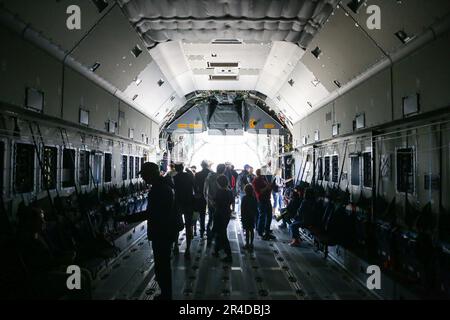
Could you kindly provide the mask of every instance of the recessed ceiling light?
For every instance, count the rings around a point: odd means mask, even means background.
[[[315,49],[310,52],[313,54],[318,60],[322,52],[320,48],[318,47],[315,48]]]
[[[352,0],[347,3],[347,7],[351,9],[355,14],[357,14],[360,8],[365,2],[365,0]],[[347,16],[349,15],[347,14],[346,14]]]
[[[395,35],[404,45],[413,39],[403,30],[401,30],[397,32],[396,31]]]
[[[315,79],[310,82],[316,87],[320,84],[320,81],[317,79]]]
[[[293,87],[293,86],[295,82],[293,79],[290,79],[288,82],[291,87]]]
[[[339,88],[341,88],[342,85],[341,84],[338,80],[334,80],[333,83]]]
[[[136,57],[135,58],[139,57],[139,56],[142,52],[142,50],[139,45],[137,45],[131,50],[132,54]]]
[[[164,83],[164,80],[160,79],[161,80],[158,80],[157,84],[159,84],[157,85],[161,87]]]
[[[138,98],[138,94],[134,95],[135,96],[131,99],[134,101]]]
[[[142,79],[136,78],[135,77],[134,81],[138,87],[142,82]]]

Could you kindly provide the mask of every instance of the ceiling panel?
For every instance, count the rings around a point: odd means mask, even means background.
[[[419,35],[428,27],[438,20],[442,18],[450,13],[450,0],[427,0],[429,1],[419,0],[396,1],[388,0],[366,0],[363,6],[359,9],[357,15],[345,5],[344,8],[360,25],[386,52],[391,53],[403,45],[403,44],[394,34],[399,31],[404,31],[411,37]],[[369,30],[367,26],[367,20],[369,16],[366,9],[371,5],[378,5],[381,11],[381,30]]]
[[[314,38],[302,59],[303,64],[314,74],[329,91],[333,91],[339,87],[333,82],[336,80],[342,85],[348,82],[356,76],[360,74],[378,61],[383,58],[383,53],[369,38],[353,20],[339,7],[334,12],[327,23],[318,35]],[[318,59],[312,53],[312,52],[317,46],[322,51]]]
[[[277,41],[273,43],[271,51],[263,68],[257,85],[256,90],[261,92],[272,98],[273,98],[289,76],[302,56],[304,51],[297,46],[287,42]]]
[[[73,53],[73,57],[84,65],[88,67],[92,66],[96,62],[100,63],[100,67],[96,71],[97,74],[118,88],[123,91],[132,83],[134,78],[147,67],[151,60],[150,56],[144,45],[121,11],[120,7],[116,6],[95,28],[81,43]],[[144,51],[136,58],[131,51],[137,45]]]
[[[157,64],[153,61],[139,74],[137,78],[140,81],[131,83],[124,92],[128,97],[135,98],[135,102],[142,108],[141,111],[146,114],[155,117],[162,107],[164,105],[174,96],[177,98],[177,96],[169,82],[164,77]],[[165,116],[167,112],[162,115]]]
[[[119,2],[132,23],[150,48],[158,44],[171,40],[185,40],[194,42],[207,41],[217,38],[237,38],[243,40],[290,41],[306,48],[306,46],[334,8],[338,0],[300,0],[296,1],[288,0],[212,0],[208,1],[186,0],[120,0]]]

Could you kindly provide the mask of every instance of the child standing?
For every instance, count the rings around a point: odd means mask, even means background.
[[[257,201],[254,195],[254,190],[251,184],[247,184],[244,189],[245,194],[242,199],[241,208],[241,220],[244,231],[245,229],[246,243],[243,249],[253,250],[253,245],[254,235],[255,223],[258,210],[257,205]]]

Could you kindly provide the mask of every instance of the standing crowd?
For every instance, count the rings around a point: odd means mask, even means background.
[[[261,239],[266,241],[276,239],[271,229],[272,221],[276,214],[284,218],[280,227],[285,227],[290,220],[286,214],[287,210],[292,211],[296,205],[292,202],[298,200],[295,196],[284,210],[283,205],[283,188],[286,182],[281,176],[281,170],[277,170],[273,176],[267,174],[267,166],[253,172],[253,168],[249,165],[245,165],[242,171],[238,174],[231,163],[218,164],[215,172],[210,168],[210,164],[205,159],[201,164],[201,170],[197,171],[195,166],[188,168],[181,163],[171,163],[169,172],[162,172],[156,163],[146,163],[142,166],[140,174],[146,183],[151,185],[149,196],[149,204],[146,212],[126,217],[126,221],[148,220],[148,236],[152,243],[155,262],[155,273],[156,279],[161,289],[160,299],[172,299],[172,292],[170,256],[179,254],[178,241],[179,233],[185,228],[186,238],[186,249],[183,258],[190,260],[190,249],[192,240],[197,231],[197,220],[200,226],[199,235],[202,240],[206,236],[208,248],[214,245],[212,255],[218,258],[222,250],[225,255],[221,260],[225,263],[232,263],[232,254],[229,240],[227,234],[227,228],[230,220],[236,218],[235,205],[237,201],[240,205],[240,216],[245,235],[245,242],[244,249],[253,250],[255,230]],[[291,245],[296,246],[300,241],[295,238],[297,234],[293,228],[293,240]]]

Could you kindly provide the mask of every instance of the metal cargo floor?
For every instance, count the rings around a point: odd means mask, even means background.
[[[206,247],[206,241],[195,237],[191,246],[191,261],[184,260],[185,235],[180,233],[180,254],[172,258],[173,286],[174,299],[180,300],[203,299],[243,299],[247,300],[284,299],[374,299],[373,295],[358,282],[350,278],[346,272],[330,259],[323,259],[323,255],[314,251],[312,245],[305,241],[298,248],[289,247],[289,231],[279,229],[273,224],[274,235],[278,238],[273,241],[262,241],[255,235],[254,249],[252,253],[243,249],[245,239],[239,218],[229,222],[228,233],[233,255],[233,262],[230,266],[211,256],[212,247]],[[154,279],[154,267],[151,246],[143,236],[139,241],[121,255],[119,259],[100,275],[95,284],[94,299],[119,299],[150,300],[158,293],[158,287]]]

